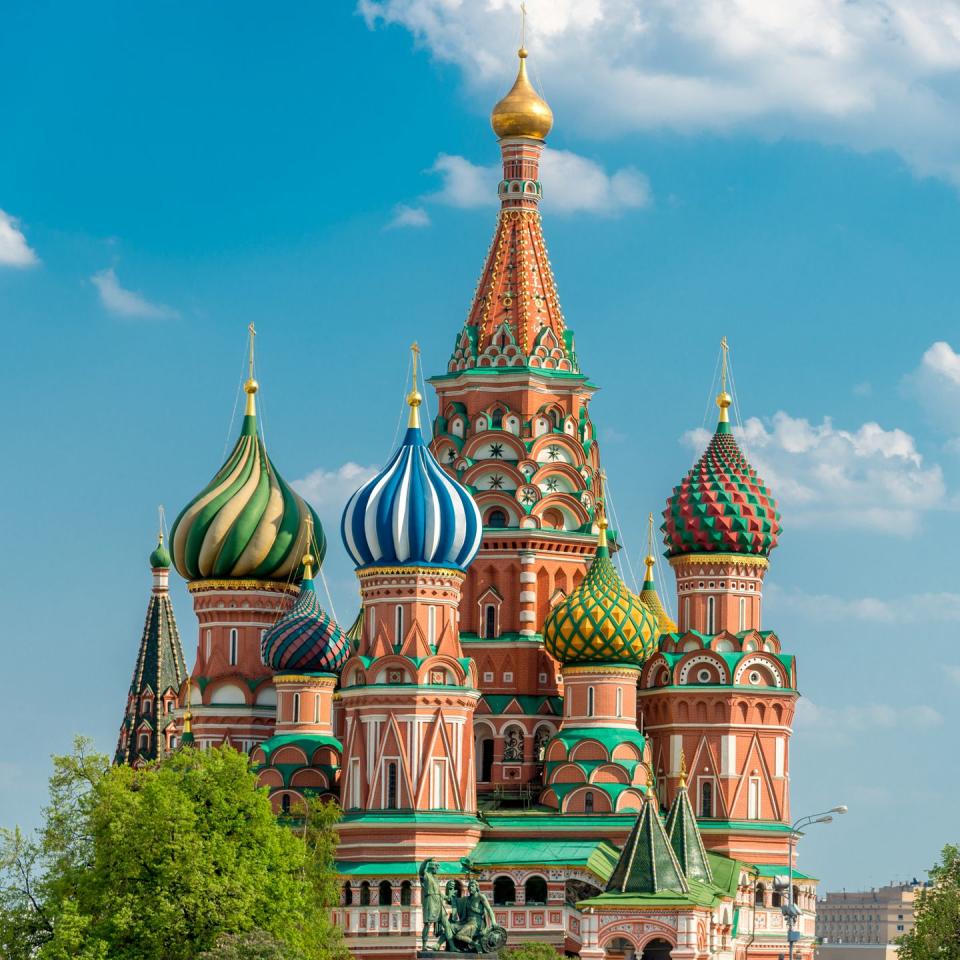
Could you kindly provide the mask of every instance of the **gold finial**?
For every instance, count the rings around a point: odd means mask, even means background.
[[[596,503],[597,522],[599,529],[598,549],[608,547],[607,535],[608,521],[605,509],[605,494],[606,474],[602,469],[598,475],[598,485]]]
[[[687,785],[687,770],[684,750],[681,747],[681,754],[680,761],[681,765],[680,770],[680,784],[679,782],[680,789],[686,789]]]
[[[315,559],[311,552],[311,548],[313,541],[313,521],[312,516],[308,511],[305,521],[306,531],[306,549],[302,559],[304,580],[311,580],[313,576],[312,566],[315,561]]]
[[[654,577],[654,566],[656,561],[653,551],[654,523],[654,516],[652,512],[648,515],[647,555],[644,560],[646,568],[645,580],[653,582]]]
[[[732,397],[727,391],[728,360],[729,346],[726,336],[723,336],[720,343],[722,353],[721,364],[721,391],[716,400],[717,405],[720,409],[719,423],[729,423],[729,418],[728,409],[732,402]]]
[[[657,799],[656,795],[657,791],[657,783],[656,776],[652,764],[648,768],[647,801],[656,805],[657,805]]]
[[[254,344],[256,333],[255,326],[253,322],[248,325],[249,335],[249,375],[247,380],[244,385],[244,390],[247,394],[247,398],[245,415],[250,416],[256,416],[255,394],[258,390],[258,384],[254,377]]]
[[[164,507],[161,503],[158,507],[158,545],[162,545],[164,541],[165,513]]]
[[[407,402],[410,407],[410,413],[408,423],[408,427],[420,427],[419,407],[422,401],[422,397],[417,388],[418,382],[418,361],[420,350],[418,343],[414,342],[411,346],[412,360],[412,370],[413,378],[412,388],[407,397]]]
[[[188,673],[187,680],[187,693],[186,708],[183,719],[184,721],[183,726],[182,737],[192,733],[192,711],[191,707],[192,701],[192,680]]]

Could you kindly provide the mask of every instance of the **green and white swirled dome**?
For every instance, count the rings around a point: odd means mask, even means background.
[[[299,579],[301,558],[307,550],[307,516],[312,516],[315,540],[312,549],[319,566],[325,553],[326,541],[319,519],[310,506],[283,480],[268,457],[257,424],[255,397],[258,386],[252,377],[245,384],[247,403],[241,435],[227,460],[207,486],[184,508],[174,523],[170,537],[173,561],[178,572],[189,581],[215,579],[246,579],[280,581]]]

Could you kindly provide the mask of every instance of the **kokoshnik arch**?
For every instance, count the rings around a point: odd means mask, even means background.
[[[739,448],[729,422],[730,395],[721,389],[716,434],[668,499],[661,531],[676,581],[678,621],[670,619],[656,591],[652,554],[640,595],[628,589],[612,560],[618,544],[607,526],[599,449],[589,407],[595,388],[583,371],[559,302],[541,228],[539,164],[552,113],[529,82],[522,48],[516,82],[491,114],[504,165],[496,229],[474,298],[444,373],[431,378],[439,408],[429,438],[422,432],[415,374],[405,437],[385,468],[351,497],[340,530],[360,583],[362,607],[346,630],[321,609],[312,579],[327,547],[319,517],[282,478],[265,450],[257,420],[252,351],[242,432],[226,463],[184,510],[150,557],[154,588],[117,749],[117,762],[146,763],[186,742],[203,748],[226,742],[250,754],[279,814],[309,795],[336,799],[343,808],[338,859],[343,893],[336,917],[355,956],[413,958],[422,924],[417,866],[430,856],[461,891],[475,878],[513,940],[542,940],[581,957],[776,958],[786,950],[786,932],[775,878],[788,864],[790,735],[797,695],[796,661],[761,623],[763,581],[781,529],[775,501]],[[196,656],[188,677],[167,587],[170,564],[188,583],[198,621]],[[800,908],[798,956],[812,958],[816,881],[795,870],[794,900]]]

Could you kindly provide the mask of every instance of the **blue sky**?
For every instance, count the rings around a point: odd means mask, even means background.
[[[52,754],[82,731],[112,753],[147,599],[157,503],[174,515],[221,464],[242,373],[246,323],[256,321],[263,421],[272,458],[318,502],[332,544],[326,570],[339,617],[352,619],[358,596],[335,526],[344,498],[392,449],[411,339],[420,340],[427,372],[441,372],[465,315],[493,229],[497,149],[486,116],[514,78],[517,23],[512,3],[382,2],[272,5],[195,3],[7,6],[0,15],[0,326],[0,374],[7,399],[0,606],[8,662],[0,677],[0,823],[35,823]],[[729,337],[748,452],[780,499],[786,529],[769,573],[765,621],[799,657],[803,695],[791,762],[797,815],[847,801],[852,813],[804,841],[803,866],[835,890],[918,875],[956,834],[950,804],[960,786],[953,736],[958,724],[960,595],[955,582],[960,436],[960,346],[956,323],[960,253],[960,39],[936,4],[899,0],[881,31],[879,5],[808,2],[803,16],[746,0],[716,29],[720,0],[696,0],[684,22],[669,3],[650,0],[639,19],[627,0],[529,0],[531,64],[557,116],[543,178],[545,228],[562,302],[584,368],[603,389],[593,405],[615,507],[636,569],[647,512],[658,510],[699,449],[720,336]],[[189,659],[196,641],[190,601],[179,582],[173,596]]]

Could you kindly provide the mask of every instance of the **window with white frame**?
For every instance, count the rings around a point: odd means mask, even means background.
[[[212,642],[211,630],[207,629],[205,632],[205,657],[209,658],[211,654]]]
[[[760,779],[751,777],[749,781],[748,786],[748,819],[761,819],[761,806]]]
[[[447,805],[446,786],[446,759],[433,759],[431,767],[430,792],[430,807],[435,810],[446,809]]]
[[[437,607],[430,605],[427,609],[427,634],[428,644],[435,647],[436,641],[436,619]]]
[[[616,694],[616,718],[622,718],[623,698],[623,687],[617,687]]]
[[[711,635],[715,633],[715,612],[716,600],[713,596],[707,598],[706,605],[706,620],[705,633]]]
[[[300,707],[301,703],[300,698],[300,693],[295,693],[293,696],[293,716],[292,718],[294,723],[298,723],[300,719]]]
[[[403,641],[404,618],[402,605],[397,604],[395,610],[395,630],[394,643],[399,646]]]
[[[351,758],[349,770],[349,785],[347,805],[349,809],[356,809],[360,807],[360,762],[359,758]]]
[[[739,630],[742,631],[746,630],[747,614],[747,600],[744,596],[739,599]]]
[[[238,632],[236,628],[232,628],[230,631],[229,640],[229,665],[236,665],[238,658]]]
[[[594,717],[595,707],[595,691],[594,687],[590,686],[587,691],[587,717]]]

